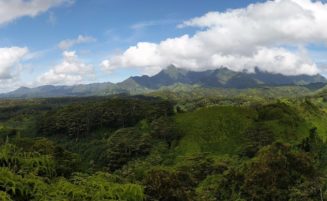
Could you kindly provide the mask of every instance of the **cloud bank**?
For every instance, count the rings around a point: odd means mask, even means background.
[[[15,47],[10,47],[8,48],[0,48],[0,81],[3,80],[5,80],[12,79],[18,66],[20,62],[23,58],[28,52],[28,50],[27,48]]]
[[[305,47],[310,44],[327,42],[327,4],[318,1],[304,0],[275,0],[250,5],[246,8],[230,10],[223,12],[211,12],[199,17],[188,20],[179,25],[178,28],[193,27],[198,31],[193,35],[185,35],[174,38],[169,38],[158,43],[142,42],[130,47],[122,53],[114,55],[103,61],[101,66],[105,70],[111,71],[117,68],[126,67],[136,67],[142,69],[145,73],[150,74],[156,73],[170,64],[194,70],[198,70],[211,69],[224,66],[237,71],[248,70],[249,72],[253,71],[256,66],[262,70],[274,73],[281,73],[289,75],[306,74],[315,74],[319,72],[317,66],[310,58],[306,52]]]
[[[58,6],[66,3],[69,4],[73,3],[73,0],[20,0],[0,0],[0,25],[2,25],[24,16],[34,17],[48,10],[52,7]]]
[[[76,52],[72,51],[64,51],[63,54],[63,61],[48,71],[37,78],[38,85],[39,84],[64,85],[71,85],[83,83],[83,82],[93,78],[95,73],[94,74],[94,69],[92,65],[83,63],[83,62],[79,60],[76,54]]]
[[[0,91],[11,89],[17,85],[17,80],[20,74],[21,68],[21,61],[25,58],[29,51],[27,48],[23,47],[6,47],[4,48],[0,48]]]

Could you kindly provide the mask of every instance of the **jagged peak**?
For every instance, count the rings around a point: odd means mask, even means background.
[[[179,68],[172,64],[172,65],[167,66],[167,67],[160,72],[160,73],[164,73],[167,74],[172,77],[178,77],[180,75],[184,75],[188,72],[189,72],[188,70],[181,68]]]
[[[170,65],[165,68],[167,69],[178,69],[174,64],[170,64]]]

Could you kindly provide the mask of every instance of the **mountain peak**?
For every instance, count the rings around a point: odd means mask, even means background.
[[[172,64],[168,66],[165,68],[168,70],[172,70],[179,69],[174,65]]]
[[[187,74],[188,70],[183,69],[181,68],[177,68],[177,67],[173,65],[170,65],[165,69],[160,72],[163,73],[174,79],[177,79],[178,77],[182,75],[182,76]]]

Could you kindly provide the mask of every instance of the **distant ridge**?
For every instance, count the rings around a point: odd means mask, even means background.
[[[102,96],[125,93],[128,94],[140,94],[155,91],[165,87],[173,86],[177,84],[192,85],[196,85],[205,88],[245,89],[250,88],[254,88],[264,86],[300,85],[307,85],[313,87],[324,87],[327,81],[326,78],[319,74],[315,75],[297,75],[289,76],[281,74],[277,74],[260,71],[257,67],[254,73],[240,72],[233,71],[224,67],[213,70],[208,70],[199,72],[182,69],[172,65],[153,76],[134,76],[129,78],[122,82],[116,84],[108,82],[69,86],[60,86],[46,85],[34,88],[22,87],[14,91],[8,93],[0,94],[0,98],[42,98],[53,97],[76,96]]]
[[[239,89],[256,87],[261,85],[264,86],[293,85],[305,85],[313,83],[326,82],[326,78],[318,74],[313,76],[309,75],[299,75],[289,76],[280,74],[276,74],[260,71],[257,67],[254,73],[238,72],[233,71],[223,67],[218,69],[212,70],[200,71],[202,72],[189,71],[182,69],[174,67],[176,66],[171,65],[157,74],[151,77],[147,76],[134,77],[128,78],[131,79],[141,86],[146,87],[152,89],[157,89],[163,86],[167,86],[172,85],[178,83],[194,85],[195,84],[205,87],[235,88]]]

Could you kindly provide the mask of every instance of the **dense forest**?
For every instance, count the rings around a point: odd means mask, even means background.
[[[186,97],[184,93],[163,92],[144,96],[132,96],[120,95],[105,97],[0,100],[0,201],[46,201],[50,200],[87,201],[123,200],[128,201],[308,201],[320,201],[327,200],[327,94],[322,92],[302,97],[265,97],[253,95],[230,97],[198,94]]]

